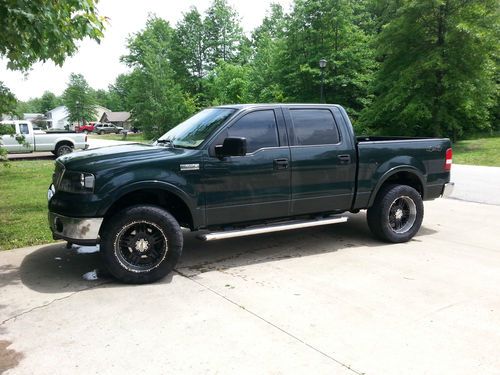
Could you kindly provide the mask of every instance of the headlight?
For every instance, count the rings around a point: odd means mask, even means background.
[[[87,173],[68,171],[66,170],[60,183],[58,187],[58,190],[66,192],[75,193],[93,193],[95,184],[95,177],[93,174]]]

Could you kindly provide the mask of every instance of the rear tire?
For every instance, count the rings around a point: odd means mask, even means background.
[[[367,210],[367,219],[368,225],[372,233],[378,238],[387,242],[395,243],[408,242],[418,231],[422,223],[424,211],[423,203],[420,194],[412,187],[405,185],[388,185],[383,187],[379,192],[372,207]]]
[[[55,154],[58,158],[59,157],[73,152],[73,147],[67,144],[62,144],[56,147]]]
[[[175,267],[182,252],[183,244],[183,237],[181,229],[177,221],[170,213],[159,207],[151,205],[136,205],[124,209],[106,221],[101,232],[101,253],[105,264],[112,275],[119,280],[125,283],[138,284],[150,283],[162,279]]]

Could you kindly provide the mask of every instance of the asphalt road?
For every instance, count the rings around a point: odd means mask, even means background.
[[[452,165],[451,178],[455,183],[455,187],[452,198],[461,200],[489,204],[500,205],[500,168],[496,167],[470,166],[468,165]]]
[[[10,374],[64,374],[183,373],[252,374],[256,373],[349,374],[498,374],[500,370],[500,271],[499,227],[500,207],[448,199],[426,202],[424,224],[418,235],[410,243],[391,245],[373,241],[366,225],[364,214],[353,215],[348,223],[202,244],[188,234],[182,259],[175,272],[158,284],[139,286],[122,285],[104,275],[93,281],[84,280],[83,275],[101,266],[97,253],[83,254],[58,244],[0,252],[0,369]]]

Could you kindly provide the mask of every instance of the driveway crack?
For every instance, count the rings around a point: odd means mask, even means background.
[[[4,325],[10,321],[15,320],[20,317],[28,314],[32,312],[46,307],[49,306],[55,302],[67,299],[81,292],[83,292],[100,286],[109,282],[110,281],[106,281],[99,283],[82,289],[77,291],[75,291],[65,296],[58,298],[52,300],[46,303],[32,308],[10,317],[0,322],[0,326]]]
[[[335,358],[298,337],[263,317],[242,305],[219,292],[183,273],[176,269],[173,270],[181,276],[186,278],[222,298],[228,302],[236,306],[269,325],[302,344],[303,345],[313,350],[327,358],[332,361],[344,367],[349,370],[358,375],[365,375],[365,373],[354,369],[349,365]]]

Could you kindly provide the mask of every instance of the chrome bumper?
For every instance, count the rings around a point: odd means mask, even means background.
[[[76,243],[97,243],[99,240],[99,231],[104,218],[78,218],[68,217],[50,212],[49,211],[48,216],[49,225],[55,239],[62,239]]]
[[[450,183],[446,183],[443,188],[442,195],[444,197],[448,197],[452,194],[454,187],[455,184],[452,182],[448,182]]]

